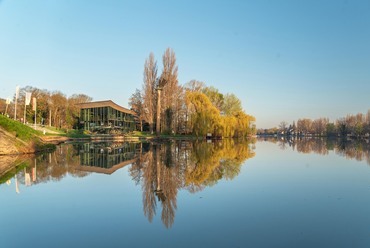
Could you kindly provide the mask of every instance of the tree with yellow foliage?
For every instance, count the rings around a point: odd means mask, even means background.
[[[220,114],[218,109],[214,106],[212,104],[208,97],[204,94],[200,92],[196,92],[186,91],[186,104],[191,110],[191,125],[193,132],[196,136],[204,136],[208,133],[214,133],[215,128],[216,128],[220,121]]]
[[[191,115],[191,128],[196,136],[204,136],[208,133],[212,133],[213,136],[222,137],[246,137],[255,133],[255,129],[252,124],[256,119],[252,116],[248,115],[241,109],[240,102],[233,94],[231,98],[239,105],[233,108],[229,103],[227,114],[221,115],[217,107],[212,102],[206,94],[196,91],[186,91],[186,103]]]

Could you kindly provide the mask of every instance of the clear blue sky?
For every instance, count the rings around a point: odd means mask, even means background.
[[[154,52],[161,71],[161,56],[167,47],[174,48],[179,68],[179,83],[183,84],[193,79],[204,81],[207,85],[216,87],[223,93],[235,93],[241,100],[245,111],[257,117],[257,126],[264,128],[276,126],[282,121],[290,122],[305,117],[311,118],[328,117],[332,120],[347,114],[365,113],[370,107],[370,1],[311,0],[261,1],[104,1],[0,0],[0,98],[13,97],[16,85],[23,87],[28,85],[52,91],[59,90],[69,96],[75,93],[84,93],[96,100],[110,99],[123,106],[128,107],[128,99],[136,88],[141,88],[144,62],[150,52]]]

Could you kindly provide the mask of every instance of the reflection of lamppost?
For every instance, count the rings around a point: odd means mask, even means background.
[[[158,198],[158,200],[163,202],[166,200],[166,196],[165,196],[161,187],[161,172],[160,155],[160,145],[157,145],[155,150],[156,158],[156,164],[157,168],[156,172],[157,178],[157,186],[155,191],[154,189],[154,191]]]

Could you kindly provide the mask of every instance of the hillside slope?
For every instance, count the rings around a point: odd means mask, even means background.
[[[10,155],[23,154],[34,153],[40,151],[51,149],[55,149],[55,145],[49,143],[59,143],[64,141],[67,137],[62,137],[44,136],[41,131],[37,131],[17,121],[8,118],[0,114],[0,155]]]
[[[33,144],[33,142],[27,142],[20,140],[22,139],[17,138],[15,133],[10,133],[5,130],[0,126],[0,155],[12,155],[30,153],[36,152],[35,151]]]

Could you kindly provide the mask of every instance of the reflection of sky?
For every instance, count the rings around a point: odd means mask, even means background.
[[[247,160],[240,174],[232,181],[221,180],[215,185],[195,194],[183,190],[178,192],[176,218],[173,227],[167,230],[161,222],[159,207],[152,223],[149,223],[143,213],[142,195],[141,186],[134,183],[129,175],[127,166],[110,175],[92,174],[82,178],[67,176],[62,180],[57,182],[51,181],[31,187],[20,186],[20,194],[15,193],[13,180],[10,186],[0,185],[1,219],[0,239],[4,247],[31,245],[35,247],[68,246],[78,247],[85,246],[99,247],[114,246],[126,247],[135,245],[139,247],[261,247],[366,247],[370,244],[369,227],[370,221],[369,166],[363,161],[347,160],[331,151],[325,156],[312,153],[308,154],[294,152],[291,148],[282,151],[277,144],[259,141],[256,145],[256,156],[252,159]]]

